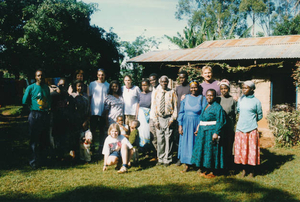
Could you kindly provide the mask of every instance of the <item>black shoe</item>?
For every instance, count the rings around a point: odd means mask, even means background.
[[[164,167],[167,167],[171,165],[168,163],[164,163]]]
[[[182,165],[181,164],[181,161],[179,159],[175,165],[178,166]]]
[[[156,166],[160,166],[164,164],[160,162],[158,162],[157,161]]]

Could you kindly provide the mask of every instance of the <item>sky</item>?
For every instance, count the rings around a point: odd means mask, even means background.
[[[162,42],[159,47],[160,50],[173,49],[178,49],[178,47],[167,40],[164,36],[165,34],[169,36],[176,36],[178,31],[182,34],[184,28],[187,24],[186,20],[180,20],[175,19],[176,6],[179,0],[81,0],[86,3],[98,3],[98,10],[91,16],[91,24],[104,28],[107,32],[112,27],[114,32],[120,37],[122,41],[134,41],[139,36],[143,34],[147,37],[151,37],[153,36]]]

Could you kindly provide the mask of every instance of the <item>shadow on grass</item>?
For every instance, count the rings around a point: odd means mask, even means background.
[[[222,202],[229,201],[251,201],[255,202],[272,201],[272,202],[279,201],[297,201],[296,197],[291,195],[288,193],[278,189],[265,187],[256,183],[232,178],[224,178],[205,184],[203,183],[196,186],[185,184],[177,185],[179,184],[155,185],[143,186],[132,188],[118,186],[118,183],[114,188],[103,186],[79,186],[70,191],[66,191],[61,193],[50,195],[44,195],[34,196],[29,194],[17,193],[9,193],[4,196],[0,196],[0,201],[16,201],[20,200],[35,201],[132,201],[209,201],[218,201]]]
[[[261,164],[257,173],[259,175],[265,175],[271,173],[275,170],[278,169],[287,162],[294,160],[294,156],[296,155],[286,155],[276,154],[272,152],[271,152],[267,149],[261,149],[262,154],[261,157]]]

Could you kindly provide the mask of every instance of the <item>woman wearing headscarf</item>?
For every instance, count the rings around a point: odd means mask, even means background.
[[[259,138],[259,134],[257,129],[258,125],[257,122],[262,119],[263,115],[261,103],[254,95],[255,86],[254,82],[250,81],[244,82],[242,87],[243,95],[238,101],[237,108],[238,114],[239,112],[239,117],[236,129],[235,137],[234,150],[234,163],[243,165],[243,170],[242,174],[243,178],[249,171],[249,174],[252,178],[254,175],[254,166],[260,165],[260,155]]]
[[[230,94],[230,82],[226,79],[222,79],[219,84],[221,95],[219,98],[219,102],[225,112],[226,116],[226,124],[224,127],[224,132],[226,135],[226,140],[224,140],[224,151],[225,155],[224,159],[226,163],[226,167],[229,169],[232,168],[233,162],[233,145],[235,132],[234,129],[236,122],[236,101]]]

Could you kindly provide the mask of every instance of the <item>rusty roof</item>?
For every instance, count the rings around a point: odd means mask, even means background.
[[[158,62],[188,62],[211,61],[238,60],[263,59],[279,59],[296,58],[300,58],[300,35],[290,35],[288,36],[276,36],[268,37],[248,38],[224,40],[206,41],[194,48],[190,49],[181,49],[173,50],[155,51],[149,52],[133,58],[128,61],[129,62],[137,63]]]

